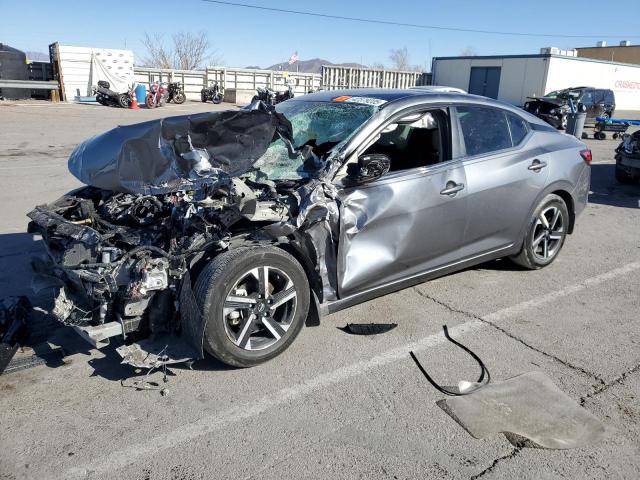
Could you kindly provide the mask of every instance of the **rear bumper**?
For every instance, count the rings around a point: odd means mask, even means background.
[[[624,169],[628,173],[634,176],[640,176],[640,158],[631,157],[620,153],[616,157],[616,164],[620,167]]]
[[[584,210],[588,202],[588,198],[591,180],[591,167],[585,164],[583,171],[582,171],[574,189],[572,193],[572,197],[574,202],[574,213],[576,217]]]

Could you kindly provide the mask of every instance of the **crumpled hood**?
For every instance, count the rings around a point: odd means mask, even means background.
[[[290,123],[280,112],[256,110],[209,112],[198,114],[169,117],[126,126],[120,126],[84,141],[75,148],[68,161],[68,168],[73,175],[87,185],[118,192],[149,194],[159,194],[195,188],[199,185],[216,181],[220,175],[238,176],[250,170],[255,162],[265,153],[271,142],[279,138],[290,144],[292,140],[292,128]]]
[[[568,103],[566,100],[554,98],[546,97],[529,97],[527,98],[532,99],[527,102],[532,103],[538,102],[542,103],[546,103],[558,106],[560,106]]]

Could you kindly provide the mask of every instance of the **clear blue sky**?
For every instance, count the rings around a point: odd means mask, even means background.
[[[90,1],[84,0],[0,0],[0,41],[22,50],[46,52],[48,44],[56,41],[72,45],[132,49],[137,57],[145,54],[141,42],[144,32],[163,32],[167,37],[176,32],[205,30],[227,66],[268,65],[287,60],[292,52],[297,50],[301,59],[319,57],[335,62],[389,63],[388,56],[390,48],[408,47],[412,64],[430,64],[430,56],[457,55],[469,45],[480,55],[534,53],[544,46],[570,47],[593,45],[600,38],[616,45],[621,38],[606,38],[603,34],[640,34],[636,12],[629,4],[614,7],[603,1],[521,1],[403,0],[381,1],[358,0],[348,1],[238,0],[244,3],[341,15],[464,28],[545,33],[594,34],[590,39],[519,37],[427,30],[315,18],[205,3],[199,0]],[[634,38],[631,43],[640,43],[640,38]]]

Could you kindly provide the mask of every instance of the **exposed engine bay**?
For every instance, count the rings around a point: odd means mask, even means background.
[[[69,159],[69,170],[88,186],[73,191],[50,204],[37,207],[28,214],[31,220],[28,231],[42,235],[48,254],[48,260],[36,259],[33,264],[37,274],[57,290],[52,315],[62,323],[80,329],[98,346],[99,340],[118,334],[129,340],[144,339],[150,335],[179,334],[194,349],[191,358],[202,358],[203,321],[193,304],[187,313],[183,305],[191,297],[191,281],[206,262],[220,253],[239,245],[280,244],[296,255],[303,265],[311,265],[312,287],[320,298],[331,298],[336,293],[326,267],[315,270],[319,257],[325,258],[334,247],[337,210],[330,183],[320,179],[329,167],[326,152],[309,145],[299,148],[293,147],[290,123],[283,115],[263,109],[250,111],[230,111],[171,118],[118,128],[88,140],[78,146]],[[288,155],[309,172],[305,179],[273,181],[250,174],[253,165],[275,140],[285,145]]]

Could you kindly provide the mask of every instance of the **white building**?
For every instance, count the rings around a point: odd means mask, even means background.
[[[433,85],[443,85],[462,88],[472,93],[487,96],[520,106],[524,104],[527,97],[540,96],[552,91],[570,87],[587,86],[614,90],[616,101],[616,108],[620,110],[640,110],[640,65],[627,64],[580,57],[576,57],[575,50],[561,51],[554,48],[545,48],[540,54],[522,55],[490,56],[437,57],[432,60]]]

